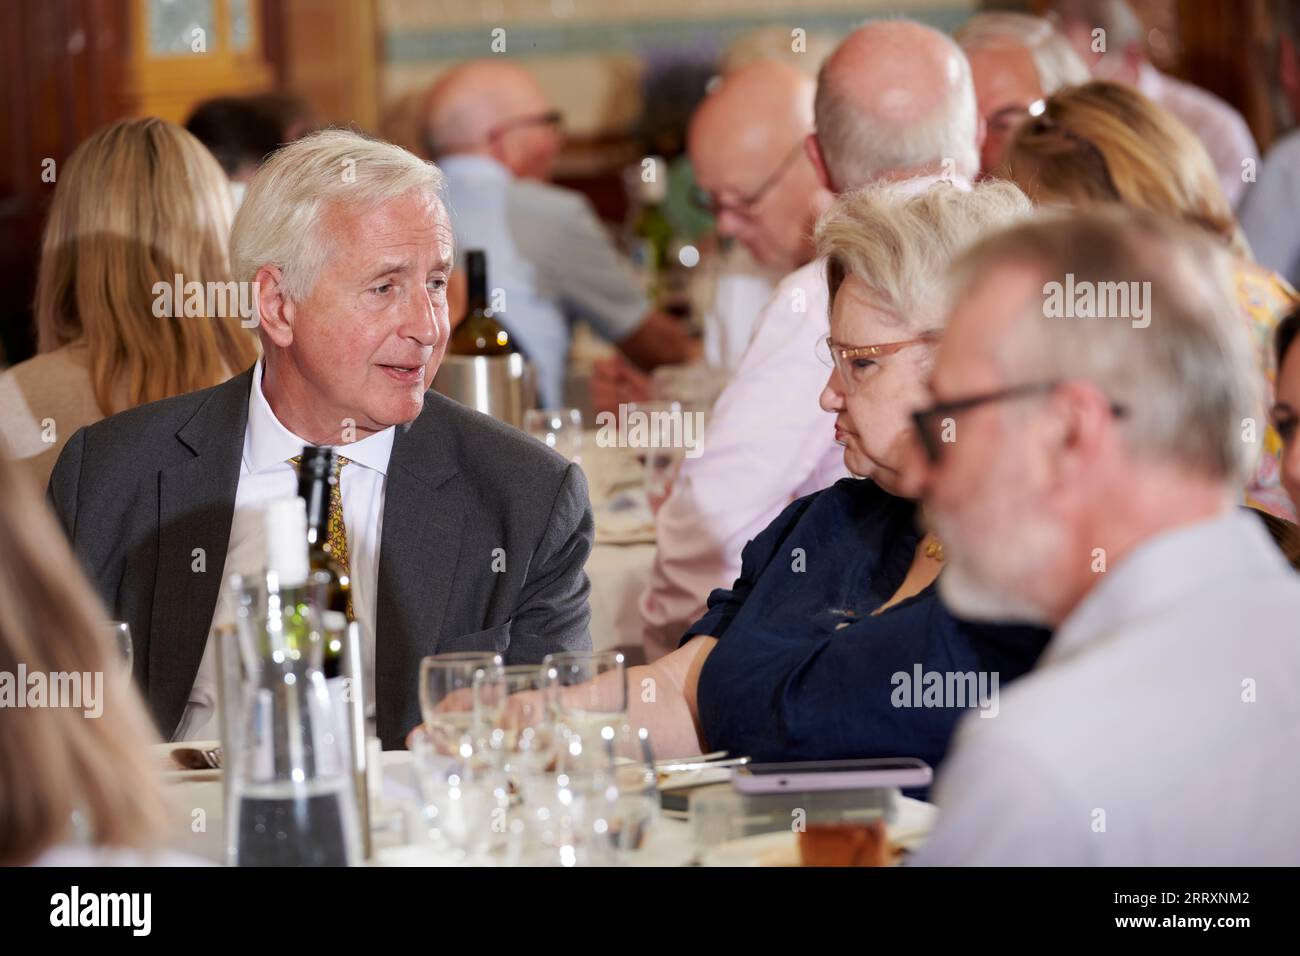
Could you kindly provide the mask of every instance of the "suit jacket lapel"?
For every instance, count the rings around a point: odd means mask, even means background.
[[[176,728],[182,716],[202,658],[221,585],[238,486],[252,375],[252,369],[217,388],[175,437],[195,455],[192,459],[161,469],[159,479],[158,561],[150,629],[148,683],[151,709],[160,728]],[[195,550],[202,549],[202,564]]]
[[[402,725],[410,721],[421,657],[434,652],[448,602],[459,552],[464,518],[463,483],[436,408],[441,398],[429,393],[420,417],[396,434],[387,477],[378,574],[376,628],[376,662],[377,732],[387,747],[398,746],[412,727]]]

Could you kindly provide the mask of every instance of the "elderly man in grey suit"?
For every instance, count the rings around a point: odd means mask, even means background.
[[[131,627],[135,645],[134,675],[163,734],[176,740],[217,736],[214,653],[208,635],[225,611],[224,583],[232,573],[257,573],[265,564],[260,515],[267,500],[295,494],[297,473],[289,460],[308,444],[336,446],[346,460],[340,478],[354,614],[361,626],[365,680],[378,734],[386,747],[397,747],[420,718],[417,687],[420,658],[440,651],[499,651],[508,663],[538,663],[549,652],[590,648],[587,580],[583,567],[592,543],[592,520],[583,472],[521,433],[427,390],[450,337],[446,293],[453,241],[437,169],[395,146],[331,129],[297,141],[277,153],[253,180],[233,226],[230,255],[235,280],[255,283],[263,360],[220,386],[128,410],[75,433],[50,478],[49,497],[79,557],[109,608]]]

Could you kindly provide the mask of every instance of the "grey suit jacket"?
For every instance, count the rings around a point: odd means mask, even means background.
[[[420,721],[417,686],[420,658],[433,653],[469,650],[498,650],[508,663],[539,663],[547,653],[590,648],[588,593],[584,564],[592,546],[593,523],[583,471],[531,438],[430,390],[419,418],[397,429],[387,476],[378,576],[375,665],[377,730],[386,748],[401,747],[405,734]],[[239,479],[252,376],[252,368],[221,385],[131,409],[80,430],[70,438],[53,471],[47,494],[80,560],[113,615],[130,624],[135,646],[134,673],[161,733],[170,738],[183,715],[208,637],[224,566]]]

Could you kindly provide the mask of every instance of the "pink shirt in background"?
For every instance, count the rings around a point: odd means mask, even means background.
[[[671,491],[656,517],[657,551],[649,583],[641,599],[647,659],[653,660],[674,649],[684,630],[702,614],[709,591],[730,585],[739,573],[741,549],[794,499],[818,490],[849,474],[843,464],[843,449],[834,442],[833,417],[819,408],[819,396],[831,372],[816,356],[816,343],[828,334],[828,301],[823,260],[816,260],[784,278],[757,321],[753,338],[733,379],[719,397],[707,421],[701,456],[684,459]]]

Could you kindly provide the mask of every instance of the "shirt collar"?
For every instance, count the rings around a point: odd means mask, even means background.
[[[243,451],[243,463],[249,473],[255,473],[283,466],[290,467],[289,459],[301,453],[304,446],[313,444],[290,431],[279,421],[266,400],[261,387],[264,361],[260,360],[255,364],[249,402],[248,422]],[[352,462],[386,475],[396,430],[391,426],[354,443],[333,447]]]
[[[1044,653],[1040,666],[1075,656],[1090,644],[1113,635],[1135,621],[1154,618],[1170,606],[1195,599],[1199,595],[1220,591],[1231,578],[1255,579],[1277,571],[1286,564],[1258,518],[1241,508],[1231,508],[1225,514],[1159,534],[1138,546],[1116,566],[1101,574],[1102,578],[1061,625]]]

